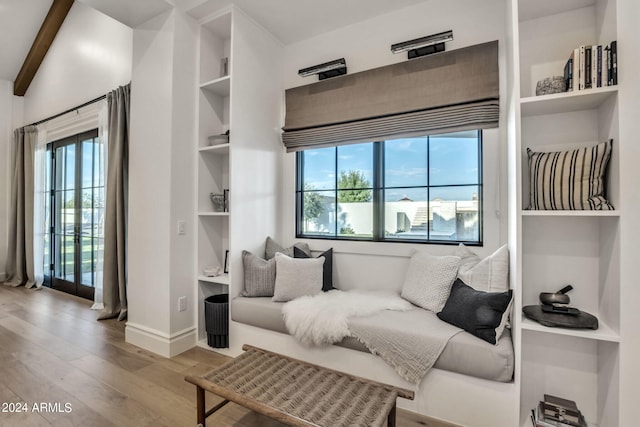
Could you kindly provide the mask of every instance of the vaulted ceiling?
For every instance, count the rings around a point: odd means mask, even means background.
[[[219,9],[235,4],[268,30],[285,45],[293,43],[382,14],[429,0],[325,0],[321,2],[314,0],[78,0],[133,28],[141,23],[174,6],[180,7],[196,18],[200,18]],[[51,5],[53,0],[0,0],[0,79],[14,81],[19,71]]]

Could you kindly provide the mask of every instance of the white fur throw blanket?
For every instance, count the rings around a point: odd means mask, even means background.
[[[354,336],[366,346],[372,353],[380,356],[396,370],[400,376],[410,382],[417,384],[433,365],[452,336],[462,330],[439,320],[433,312],[417,308],[396,294],[377,291],[332,291],[298,298],[283,305],[283,311],[286,328],[298,341],[307,346],[325,346],[341,341],[344,337]],[[392,313],[388,310],[400,311],[405,313]]]

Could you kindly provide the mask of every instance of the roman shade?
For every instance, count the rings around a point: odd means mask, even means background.
[[[288,152],[354,143],[495,127],[498,126],[499,108],[498,41],[485,43],[403,62],[362,72],[321,81],[308,85],[286,90],[286,116],[282,140]]]

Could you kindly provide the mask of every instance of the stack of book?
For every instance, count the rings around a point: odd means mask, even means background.
[[[607,86],[612,86],[617,84],[617,41],[612,41],[609,45],[605,46],[601,45],[583,45],[576,48],[571,54],[564,68],[564,74],[567,91],[572,91],[589,89]]]
[[[544,394],[544,401],[540,401],[537,407],[532,410],[531,418],[534,427],[588,427],[585,419],[574,401],[558,397],[552,395]]]

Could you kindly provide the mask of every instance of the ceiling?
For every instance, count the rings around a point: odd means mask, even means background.
[[[131,27],[135,27],[156,15],[175,6],[182,8],[197,19],[233,4],[237,6],[262,25],[285,45],[293,43],[395,10],[429,0],[325,0],[321,2],[316,0],[78,0]],[[0,0],[0,79],[14,81],[42,23],[52,3],[52,0]]]
[[[181,5],[194,17],[201,18],[211,13],[234,4],[244,11],[264,27],[285,45],[291,44],[311,37],[402,8],[427,1],[428,0],[325,0],[321,1],[313,0],[173,0]]]

